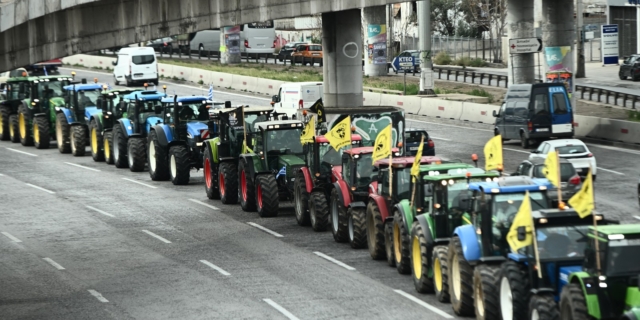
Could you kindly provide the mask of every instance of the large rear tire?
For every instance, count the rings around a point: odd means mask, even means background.
[[[306,181],[303,172],[299,170],[296,174],[294,185],[294,196],[295,212],[297,223],[301,226],[305,226],[310,225],[309,205],[309,194],[306,189]]]
[[[20,143],[24,146],[33,146],[34,142],[32,131],[32,126],[30,123],[30,118],[28,110],[24,105],[21,105],[18,110],[18,118],[20,137]]]
[[[523,267],[512,261],[509,261],[502,264],[500,269],[499,298],[500,311],[503,320],[512,320],[525,319],[528,314],[528,306],[530,295],[530,288],[528,279],[528,275]]]
[[[145,140],[143,138],[135,137],[129,137],[127,144],[127,159],[129,168],[131,172],[141,172],[145,169],[146,161],[147,161]]]
[[[432,265],[434,276],[434,289],[437,300],[441,302],[449,302],[450,298],[449,288],[449,284],[448,251],[449,247],[445,245],[434,246],[432,253]]]
[[[384,222],[382,219],[380,211],[377,205],[372,201],[370,201],[367,207],[366,216],[367,239],[369,252],[372,259],[377,260],[385,259],[386,255],[385,250],[385,237]]]
[[[71,134],[70,141],[71,151],[72,155],[77,157],[85,155],[86,151],[86,144],[87,128],[83,125],[75,125],[71,127]]]
[[[529,303],[529,311],[528,320],[560,320],[560,311],[556,302],[553,295],[547,294],[543,294],[541,295],[533,295]]]
[[[240,203],[242,210],[246,212],[250,212],[256,210],[256,205],[254,181],[253,180],[250,172],[245,161],[241,159],[239,165],[239,197]]]
[[[401,274],[411,274],[410,249],[410,237],[402,214],[397,209],[394,213],[393,228],[393,237],[394,253],[397,271]]]
[[[469,263],[464,257],[461,242],[459,238],[454,236],[449,245],[448,255],[449,277],[449,282],[450,298],[453,310],[458,316],[473,316],[475,312],[473,298],[473,269]]]
[[[147,163],[149,167],[149,171],[150,177],[153,181],[166,181],[170,179],[170,176],[168,163],[167,150],[160,145],[156,130],[150,130],[148,138]]]
[[[124,133],[122,128],[119,123],[116,123],[113,130],[113,140],[112,144],[113,148],[113,155],[115,166],[118,168],[127,168],[129,164],[127,157],[127,153],[128,140]]]
[[[0,106],[0,140],[5,141],[10,140],[10,114],[11,112],[9,108],[5,106]]]
[[[271,217],[275,217],[278,215],[279,205],[279,195],[277,182],[274,175],[269,174],[259,175],[256,179],[256,203],[259,216],[263,218]]]
[[[40,116],[35,118],[33,122],[33,129],[34,144],[37,149],[48,149],[50,146],[50,139],[51,141],[50,132],[50,125],[49,120],[45,117]]]
[[[70,128],[67,120],[63,112],[56,114],[56,141],[58,149],[60,153],[71,153],[70,140]]]
[[[500,310],[498,289],[499,285],[500,268],[498,266],[480,265],[474,269],[474,302],[476,317],[479,320],[500,320]]]
[[[104,150],[103,143],[103,138],[101,133],[99,130],[96,120],[91,120],[89,127],[89,133],[91,154],[94,161],[96,162],[100,162],[105,160]]]
[[[178,145],[176,146],[172,146],[169,150],[169,166],[170,178],[171,182],[175,185],[188,185],[190,178],[190,171],[191,167],[189,159],[189,151],[186,146],[182,145]]]
[[[411,254],[411,269],[413,278],[414,286],[417,292],[422,293],[432,293],[434,290],[434,282],[430,275],[430,264],[427,256],[428,252],[428,244],[421,225],[418,223],[414,223],[411,232],[411,246],[410,250]],[[435,275],[435,269],[434,271],[434,277]]]
[[[352,248],[357,249],[365,248],[367,246],[366,217],[366,209],[361,207],[356,208],[349,208],[347,211],[348,218],[349,241]]]
[[[396,268],[396,262],[394,249],[393,230],[393,223],[385,222],[384,225],[384,246],[387,263],[391,267]]]
[[[238,201],[238,177],[237,168],[234,163],[230,162],[224,162],[219,165],[219,179],[218,177],[220,199],[223,204],[236,204]]]
[[[329,222],[331,226],[331,230],[335,241],[338,242],[347,242],[349,238],[348,237],[348,219],[347,210],[339,199],[338,192],[337,188],[333,188],[331,192],[331,198],[334,199],[334,198],[338,199],[337,201],[331,201],[331,204]]]
[[[114,164],[113,147],[113,133],[112,131],[108,131],[103,134],[103,144],[104,148],[105,162],[108,164]]]
[[[207,146],[204,150],[203,171],[205,182],[205,191],[209,199],[220,199],[222,193],[226,191],[222,186],[224,182],[220,180],[219,174],[221,163],[217,169],[219,170],[213,170],[215,169],[213,156],[210,148],[207,143]],[[218,180],[214,179],[218,176]]]
[[[10,135],[10,141],[14,143],[16,143],[20,142],[19,121],[18,116],[17,114],[13,114],[9,116],[10,124],[10,131],[9,129]]]
[[[583,290],[578,284],[572,283],[563,287],[560,297],[560,312],[562,320],[586,320],[590,319],[587,308]]]
[[[310,194],[309,203],[309,209],[310,219],[311,225],[313,230],[317,232],[326,231],[327,227],[329,223],[329,210],[327,201],[326,197],[324,193],[320,191],[315,191]]]

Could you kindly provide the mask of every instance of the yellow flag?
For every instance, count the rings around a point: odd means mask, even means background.
[[[594,203],[593,188],[591,171],[590,170],[587,176],[583,183],[581,190],[572,197],[568,202],[571,207],[575,209],[581,218],[585,218],[591,214],[594,208]]]
[[[387,158],[391,155],[392,149],[391,145],[392,141],[391,142],[392,128],[390,123],[385,129],[381,130],[376,139],[374,144],[374,148],[372,156],[372,162],[374,163],[381,159]]]
[[[545,161],[544,164],[543,172],[545,176],[554,186],[559,187],[561,182],[559,180],[559,172],[560,166],[559,166],[557,153],[554,149],[554,151],[549,152]]]
[[[349,116],[337,124],[325,135],[330,144],[335,150],[339,152],[341,148],[345,147],[351,144],[351,140],[350,127],[351,127],[350,116]]]
[[[491,170],[495,170],[503,167],[502,142],[501,135],[497,135],[490,139],[486,144],[484,148],[485,162],[486,169],[487,171]]]
[[[411,174],[415,182],[415,178],[419,176],[420,170],[419,168],[421,161],[423,151],[424,137],[422,137],[422,139],[417,151],[411,171]]]
[[[530,203],[529,192],[527,191],[524,199],[515,217],[508,233],[506,239],[510,246],[512,250],[516,251],[521,248],[531,245],[533,242],[532,234],[533,230],[533,221],[531,211],[531,207]],[[522,241],[518,240],[518,227],[525,227],[526,233],[525,239]]]
[[[314,139],[315,129],[315,117],[311,117],[311,118],[302,132],[300,139],[301,139],[301,143],[304,145],[308,143],[313,143]]]

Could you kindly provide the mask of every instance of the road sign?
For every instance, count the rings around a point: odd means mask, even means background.
[[[395,70],[400,71],[413,71],[415,66],[415,62],[412,56],[408,56],[410,57],[397,57],[392,61],[392,65]]]
[[[537,38],[521,38],[517,39],[509,39],[509,46],[510,54],[519,54],[540,52],[542,48],[542,43],[541,39]]]

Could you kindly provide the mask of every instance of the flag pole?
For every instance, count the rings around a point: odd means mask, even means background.
[[[533,241],[535,258],[536,262],[536,267],[538,275],[539,278],[542,279],[541,265],[540,262],[538,247],[537,239],[537,235],[535,227],[535,222],[532,215],[531,216],[532,240]],[[529,202],[529,212],[533,212],[530,210],[532,210],[530,200]],[[527,191],[527,197],[529,197],[529,193]]]
[[[414,205],[415,196],[417,184],[417,180],[418,180],[415,176],[413,177],[412,178],[413,184],[413,188],[411,200],[411,207],[415,206]],[[422,146],[424,142],[424,136],[422,136],[421,139],[421,143],[420,145]],[[419,162],[418,165],[419,167]],[[417,157],[417,154],[416,155]]]
[[[593,209],[592,214],[595,237],[595,241],[596,261],[597,273],[599,277],[601,274],[601,262],[599,252],[599,246],[597,222],[595,208],[595,201],[593,201],[594,211]],[[590,190],[592,196],[591,199],[595,200],[595,194],[593,189],[593,185],[591,185]],[[591,165],[588,173],[588,177],[591,177],[591,182],[593,181],[592,174],[591,175],[592,170]]]
[[[562,209],[565,207],[563,206],[562,205],[562,194],[561,187],[562,183],[561,178],[561,167],[559,159],[560,159],[557,150],[556,151],[557,177],[558,184],[557,188],[558,198],[558,207]]]
[[[389,165],[389,191],[390,197],[392,200],[392,185],[393,177],[392,162],[393,148],[393,144],[392,131],[391,129],[390,140],[390,146]],[[391,125],[392,124],[388,125],[391,126]]]
[[[242,119],[243,125],[244,143],[244,149],[243,153],[247,151],[246,149],[248,149],[247,138],[247,130],[245,121],[244,110],[244,103],[241,107]]]

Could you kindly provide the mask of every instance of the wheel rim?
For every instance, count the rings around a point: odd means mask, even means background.
[[[39,132],[38,126],[34,123],[33,130],[34,142],[37,144],[39,144],[40,141]]]
[[[354,239],[354,234],[353,217],[351,213],[348,218],[348,228],[349,238],[352,242]]]
[[[133,167],[133,163],[134,159],[133,157],[132,148],[128,148],[127,152],[127,156],[130,169],[131,168]]]
[[[172,177],[176,178],[177,168],[176,162],[175,155],[172,154],[171,157],[170,164],[170,168],[172,176]]]
[[[225,192],[225,181],[224,176],[221,172],[219,175],[219,191],[221,196],[224,196]],[[209,186],[211,185],[211,181],[208,182]],[[211,174],[208,175],[211,176]]]
[[[302,214],[301,194],[302,194],[301,187],[299,186],[295,187],[294,185],[294,192],[295,210],[296,215],[299,219],[301,217],[303,213]]]
[[[241,189],[242,197],[245,202],[247,201],[247,190],[246,175],[244,170],[242,171],[241,172]]]
[[[72,153],[73,151],[74,155],[76,151],[76,147],[74,134],[71,134],[70,137],[70,141]]]
[[[376,237],[375,231],[376,233],[375,226],[375,222],[373,217],[368,213],[367,212],[367,217],[366,221],[367,225],[367,236],[369,248],[373,248],[375,245],[375,235]]]
[[[56,124],[56,139],[58,146],[62,146],[64,142],[62,141],[63,139],[62,134],[62,130],[61,126],[57,121]]]
[[[536,308],[532,311],[531,320],[538,320],[540,319],[539,314]]]
[[[393,245],[395,257],[396,262],[399,263],[401,260],[401,245],[400,241],[401,241],[400,229],[398,224],[394,222],[393,229]]]
[[[414,236],[413,238],[412,245],[412,256],[414,275],[416,279],[420,279],[422,275],[422,263],[421,259],[422,257],[420,247],[420,242],[418,236]]]
[[[262,189],[260,183],[258,183],[256,194],[257,194],[257,203],[259,208],[261,209],[262,207]]]
[[[500,290],[500,305],[502,317],[503,320],[512,320],[513,310],[512,296],[512,292],[510,288],[509,280],[504,276],[501,281]]]
[[[434,280],[435,286],[437,291],[440,292],[442,291],[443,283],[441,264],[440,260],[441,259],[437,258],[434,261],[433,268]]]
[[[118,161],[119,157],[119,150],[120,152],[118,145],[119,147],[119,136],[115,134],[113,144],[115,146],[113,152],[115,160]]]
[[[152,142],[149,145],[149,154],[148,156],[150,161],[149,162],[150,171],[155,173],[157,166],[157,162],[155,149],[155,145],[154,141],[150,141]]]
[[[3,121],[4,123],[2,113],[0,111],[0,135],[3,134]]]
[[[204,173],[205,181],[207,189],[211,189],[212,187],[212,181],[211,166],[209,158],[205,157],[204,166]],[[223,176],[221,175],[220,175],[221,177]]]
[[[106,139],[105,138],[103,145],[104,143],[104,148],[105,156],[106,158],[110,158],[111,153],[110,152],[110,148],[109,141]]]
[[[26,139],[26,123],[24,115],[25,114],[19,113],[19,128],[20,134],[23,139]]]
[[[334,232],[337,232],[339,227],[339,222],[338,205],[337,201],[332,201],[331,209],[332,227]]]
[[[475,291],[475,299],[477,315],[480,317],[483,317],[485,313],[483,292],[482,291],[481,286],[476,286]]]
[[[457,254],[455,254],[452,263],[451,274],[453,285],[453,290],[454,296],[458,301],[460,298],[461,285],[460,280],[459,259]]]
[[[13,138],[15,136],[13,123],[10,123],[9,128],[10,136]]]
[[[98,153],[98,145],[97,130],[94,128],[92,128],[91,131],[91,148],[93,153],[96,154]]]

